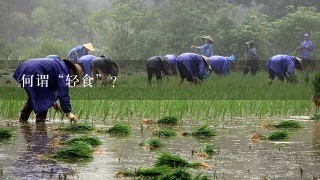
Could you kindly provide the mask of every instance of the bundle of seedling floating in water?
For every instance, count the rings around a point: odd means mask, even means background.
[[[164,117],[154,122],[153,120],[147,119],[143,119],[142,122],[143,125],[157,124],[161,125],[172,126],[176,126],[180,123],[179,122],[178,118],[177,118],[173,116],[167,116],[165,117]]]
[[[202,126],[196,130],[191,132],[180,132],[179,134],[183,136],[187,136],[191,135],[192,136],[201,138],[202,137],[211,137],[216,136],[216,132],[214,130],[210,129],[208,125],[203,125],[205,126]]]
[[[108,129],[106,132],[107,133],[111,135],[128,135],[131,131],[129,127],[125,125],[121,124],[118,124]]]
[[[50,155],[48,156],[56,159],[69,160],[76,161],[83,160],[87,160],[93,158],[93,154],[94,150],[93,147],[95,147],[101,144],[101,142],[98,138],[90,137],[86,135],[80,137],[71,139],[66,141],[66,142],[61,143],[64,147],[57,150],[55,154],[54,155]],[[75,133],[85,133],[94,131],[95,129],[94,127],[89,125],[83,124],[72,124],[69,126],[65,127],[61,127],[59,128],[60,130],[67,131]]]
[[[271,125],[271,127],[273,127],[277,129],[281,129],[283,130],[278,130],[272,133],[268,136],[264,136],[259,134],[255,132],[252,134],[250,139],[254,141],[259,140],[263,140],[268,139],[272,141],[277,140],[285,140],[289,138],[289,132],[285,129],[297,129],[302,128],[302,127],[299,122],[292,120],[287,120],[289,121],[284,121],[280,123],[275,125]]]
[[[201,146],[196,150],[192,150],[192,156],[195,156],[199,158],[210,158],[217,153],[214,149],[214,145],[210,144],[205,144]]]
[[[164,144],[158,139],[156,139],[153,138],[143,141],[140,143],[138,144],[148,150],[154,150],[156,149],[164,146]]]
[[[5,140],[9,139],[13,136],[13,132],[7,129],[0,128],[0,140]]]
[[[58,159],[71,160],[84,160],[91,159],[93,156],[93,147],[95,147],[101,144],[101,141],[97,138],[86,136],[82,136],[80,137],[71,139],[65,142],[66,147],[62,149],[57,150],[55,154],[51,157]]]
[[[178,156],[169,154],[167,153],[160,153],[160,154],[156,156],[156,160],[154,166],[155,167],[145,168],[138,168],[137,170],[131,171],[127,170],[123,171],[117,173],[116,176],[121,177],[123,176],[128,177],[145,177],[161,179],[184,179],[188,180],[195,179],[208,179],[208,177],[201,174],[197,174],[194,178],[188,171],[188,168],[200,168],[198,167],[208,168],[208,165],[205,163],[191,163]]]

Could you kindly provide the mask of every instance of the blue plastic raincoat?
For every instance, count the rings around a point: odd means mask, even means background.
[[[67,75],[69,74],[68,69],[64,62],[62,61],[44,58],[39,58],[37,59],[31,59],[24,62],[14,71],[13,77],[26,91],[30,99],[31,103],[33,109],[36,114],[40,113],[50,108],[54,103],[58,98],[62,109],[66,114],[72,111],[70,102],[70,98],[68,94]],[[38,83],[39,79],[41,83],[41,75],[48,75],[48,86],[46,88],[44,84],[42,88]],[[28,78],[32,84],[26,83]]]
[[[278,77],[284,78],[286,75],[287,74],[294,74],[294,68],[295,68],[294,64],[295,58],[294,56],[284,55],[277,55],[270,58],[267,64],[267,68],[268,68],[274,71]]]
[[[187,69],[190,74],[194,77],[200,77],[200,78],[204,77],[205,73],[205,64],[204,60],[202,56],[194,53],[183,53],[177,58],[177,62],[180,63],[182,63]],[[178,70],[180,74],[183,74],[182,70],[178,68]]]
[[[81,57],[80,57],[77,62],[80,64],[81,64],[84,69],[84,75],[87,75],[91,77],[91,71],[90,64],[92,60],[96,58],[96,56],[92,55],[86,55]]]

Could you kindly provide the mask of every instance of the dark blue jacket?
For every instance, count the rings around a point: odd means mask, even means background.
[[[40,113],[50,108],[54,103],[58,98],[62,109],[66,114],[72,111],[70,102],[70,98],[68,94],[67,76],[69,73],[67,67],[63,61],[55,60],[44,58],[39,58],[37,59],[31,59],[24,62],[15,70],[13,77],[26,91],[31,101],[31,104],[36,114]],[[48,75],[48,87],[38,85],[38,79],[41,83],[41,80],[38,75]],[[29,78],[32,84],[27,84],[27,78]]]
[[[84,69],[84,75],[87,75],[91,77],[91,71],[90,64],[93,59],[97,57],[93,55],[86,55],[81,57],[80,57],[77,62],[82,65],[82,66]]]
[[[188,70],[190,74],[194,77],[204,77],[205,73],[205,63],[203,58],[201,55],[193,53],[183,53],[177,58],[177,62],[180,63],[182,63]],[[178,68],[180,74],[182,73],[180,69]]]
[[[294,74],[294,64],[295,58],[294,56],[284,55],[277,55],[270,58],[267,64],[267,67],[275,72],[277,76],[284,78],[287,73],[290,74]]]

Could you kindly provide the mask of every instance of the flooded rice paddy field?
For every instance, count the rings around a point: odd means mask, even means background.
[[[253,143],[250,139],[253,130],[265,136],[276,130],[263,128],[261,124],[275,124],[281,120],[236,119],[220,121],[211,127],[217,131],[217,137],[206,139],[179,136],[160,140],[166,143],[164,147],[156,151],[148,151],[139,146],[140,142],[150,138],[154,130],[161,129],[156,125],[144,126],[142,133],[140,124],[132,125],[132,133],[126,137],[118,137],[100,133],[90,133],[90,136],[99,137],[103,144],[98,147],[103,151],[94,155],[93,160],[86,162],[64,162],[47,159],[43,155],[54,152],[58,147],[53,145],[54,139],[64,140],[82,135],[55,130],[56,126],[60,126],[59,122],[49,122],[42,124],[31,123],[27,124],[16,124],[6,123],[11,121],[2,121],[2,127],[9,126],[15,133],[15,138],[0,143],[0,179],[57,179],[61,178],[72,179],[117,179],[114,173],[127,169],[133,170],[140,167],[149,167],[154,164],[155,156],[160,152],[168,152],[182,157],[190,162],[205,162],[209,164],[209,168],[205,170],[191,170],[195,173],[202,171],[213,179],[255,179],[311,179],[320,178],[320,122],[295,118],[304,128],[296,130],[290,130],[289,139],[285,141],[273,141],[265,140]],[[214,144],[218,153],[210,159],[200,159],[192,156],[190,152],[205,143]],[[191,131],[201,126],[193,124],[184,118],[183,125],[174,129],[178,131]],[[98,127],[103,128],[104,124]]]

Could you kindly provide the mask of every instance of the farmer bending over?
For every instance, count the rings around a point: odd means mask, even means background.
[[[221,76],[222,75],[226,76],[226,75],[228,72],[229,64],[235,60],[235,56],[233,55],[229,57],[217,56],[213,56],[209,57],[209,62],[212,69],[210,72],[211,75],[212,71],[216,73],[216,74]]]
[[[268,83],[271,84],[272,84],[273,79],[277,76],[278,76],[279,80],[283,82],[284,82],[284,78],[286,78],[288,82],[292,83],[295,82],[296,84],[297,80],[297,79],[294,73],[294,68],[299,69],[297,70],[302,70],[302,64],[301,59],[293,56],[285,55],[277,55],[270,58],[267,64],[267,66],[269,74],[269,79]]]
[[[76,117],[72,112],[72,108],[70,102],[70,98],[68,94],[69,83],[72,84],[79,80],[71,76],[78,75],[78,71],[76,67],[70,61],[66,60],[61,61],[56,59],[40,58],[37,59],[31,59],[24,62],[16,69],[13,76],[16,81],[24,88],[28,95],[28,99],[23,108],[20,115],[20,121],[25,122],[27,121],[33,109],[36,115],[36,122],[45,122],[47,114],[48,109],[53,106],[57,110],[61,110],[59,105],[55,102],[59,99],[61,106],[62,110],[66,115],[70,121],[76,121]],[[68,76],[71,79],[68,83]]]
[[[102,85],[106,85],[111,82],[113,83],[113,87],[115,87],[114,84],[116,80],[116,78],[119,73],[119,68],[116,62],[111,59],[111,58],[103,56],[101,56],[94,59],[90,62],[91,72],[91,76],[93,79],[93,83],[96,83],[98,76],[99,78],[99,74],[101,75]],[[109,73],[111,75],[111,79],[109,81],[108,78]]]
[[[159,56],[154,56],[149,59],[146,64],[146,69],[148,76],[148,82],[150,86],[153,75],[156,75],[156,78],[158,82],[162,80],[162,71],[165,75],[169,75],[170,67],[169,63],[168,61],[163,59]]]
[[[193,53],[183,53],[178,57],[177,61],[177,65],[180,76],[179,87],[184,81],[186,78],[188,82],[197,84],[200,81],[202,81],[208,69],[211,69],[209,65],[209,61],[208,57],[203,56]]]

